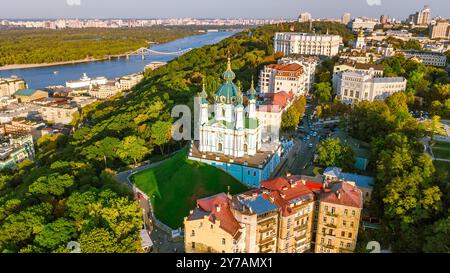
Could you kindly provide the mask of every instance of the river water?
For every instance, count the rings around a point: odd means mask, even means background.
[[[48,86],[61,85],[65,85],[66,81],[79,79],[84,72],[91,78],[100,76],[104,76],[109,79],[113,79],[118,77],[144,71],[144,66],[152,62],[159,61],[167,62],[177,57],[170,55],[147,55],[143,61],[141,56],[130,56],[129,59],[124,58],[101,61],[56,66],[20,69],[16,69],[0,71],[0,78],[3,77],[17,76],[24,79],[28,84],[29,88],[44,88]],[[154,45],[151,48],[156,51],[163,52],[174,52],[189,48],[198,48],[206,45],[218,43],[222,40],[231,36],[237,32],[234,31],[226,31],[222,32],[211,32],[204,34],[190,36],[167,43]]]

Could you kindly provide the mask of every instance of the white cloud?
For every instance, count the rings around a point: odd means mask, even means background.
[[[81,0],[66,0],[67,5],[72,6],[80,6],[81,4]]]
[[[380,6],[382,4],[381,1],[382,0],[366,0],[368,5],[371,6]]]

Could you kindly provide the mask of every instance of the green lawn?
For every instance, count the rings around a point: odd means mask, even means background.
[[[434,156],[437,158],[439,158],[450,159],[450,142],[441,142],[437,141],[433,147],[432,146]]]
[[[136,184],[138,188],[145,192],[151,197],[155,215],[160,220],[164,223],[173,228],[183,227],[183,220],[195,206],[195,203],[197,199],[223,192],[226,192],[229,185],[231,194],[239,193],[247,190],[248,188],[228,174],[214,167],[199,162],[193,161],[187,159],[187,149],[184,149],[157,167],[136,174],[132,177],[132,181]]]
[[[445,173],[447,176],[450,175],[450,162],[438,161],[433,161],[434,165],[436,169],[436,171],[440,171],[441,173]],[[449,176],[448,178],[450,178]]]

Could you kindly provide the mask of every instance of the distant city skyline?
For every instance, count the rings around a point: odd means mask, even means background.
[[[96,18],[100,19],[111,18],[234,18],[278,19],[282,18],[291,19],[295,18],[302,12],[310,12],[314,18],[340,18],[345,11],[351,13],[353,17],[357,16],[378,17],[383,14],[401,20],[405,19],[408,15],[419,10],[425,5],[431,5],[432,17],[439,16],[450,18],[450,1],[442,0],[413,1],[407,0],[279,0],[229,0],[225,1],[215,0],[168,0],[162,1],[154,0],[28,0],[3,0],[0,19],[44,19],[77,18],[89,19]]]

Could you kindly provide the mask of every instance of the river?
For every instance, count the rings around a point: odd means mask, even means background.
[[[65,85],[66,81],[79,79],[85,72],[90,78],[101,76],[111,79],[143,71],[145,66],[151,62],[160,61],[167,62],[177,57],[170,55],[147,55],[143,61],[141,56],[130,56],[129,59],[123,58],[104,61],[97,61],[85,63],[71,64],[55,66],[6,70],[0,71],[0,78],[5,77],[16,76],[25,80],[28,84],[29,88],[40,89],[48,86]],[[166,43],[162,44],[152,45],[153,50],[161,52],[175,52],[181,49],[194,48],[198,48],[206,45],[218,43],[222,40],[231,36],[237,31],[225,31],[223,32],[211,32],[204,34],[190,36]]]

